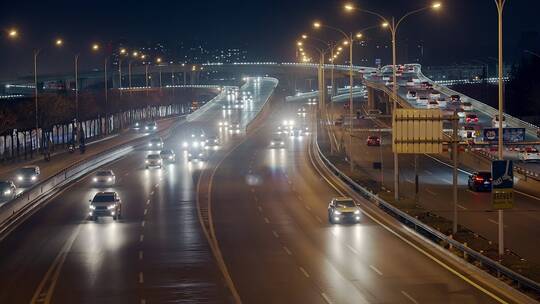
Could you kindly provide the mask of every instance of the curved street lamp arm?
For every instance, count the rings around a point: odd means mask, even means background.
[[[396,24],[395,24],[394,28],[395,32],[399,26],[406,18],[410,16],[421,12],[430,8],[430,6],[426,6],[428,7],[425,7],[409,12],[400,18]]]

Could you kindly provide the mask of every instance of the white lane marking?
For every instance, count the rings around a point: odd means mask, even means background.
[[[128,176],[129,174],[130,173],[125,173],[124,176]]]
[[[401,293],[408,299],[412,302],[416,304],[418,304],[418,302],[411,296],[406,292],[402,290]]]
[[[536,197],[532,195],[516,190],[513,190],[514,192],[525,196],[532,199],[536,200],[540,200],[540,197]]]
[[[139,251],[139,260],[142,260],[143,258],[143,251]]]
[[[490,219],[488,219],[488,221],[496,225],[500,224],[496,221],[491,219]]]
[[[305,207],[309,212],[311,209],[311,207],[307,205],[305,205]]]
[[[144,219],[141,223],[141,227],[144,227],[145,226],[145,222]]]
[[[262,212],[262,207],[260,206],[258,206],[258,211],[261,212]]]
[[[277,238],[279,238],[279,234],[275,231],[272,231],[273,235]]]
[[[148,205],[150,204],[150,200],[149,198],[146,202],[147,206]]]
[[[329,304],[332,304],[332,302],[328,296],[323,292],[322,294],[321,292],[321,295],[325,301]]]
[[[467,208],[459,204],[457,204],[457,208],[458,207],[464,210],[467,210]]]
[[[432,172],[428,170],[425,170],[423,171],[429,175],[433,175],[433,173]]]
[[[440,179],[449,184],[453,184],[453,181],[445,178],[442,178]]]
[[[382,276],[383,274],[379,269],[372,265],[369,265],[370,268],[379,275]]]
[[[292,252],[285,246],[283,246],[284,251],[289,255],[292,255]]]
[[[264,220],[268,225],[270,222],[268,218],[266,217],[265,216]]]
[[[249,190],[253,193],[256,191],[254,190],[256,189],[252,188]]]
[[[333,230],[332,231],[331,233],[335,236],[338,237],[338,235],[337,231]]]
[[[349,245],[347,245],[347,248],[353,252],[354,254],[358,255],[359,253],[358,251],[351,246]]]
[[[154,186],[155,188],[159,187],[159,184],[155,184]]]
[[[148,209],[144,209],[144,215],[147,215]]]
[[[428,189],[425,190],[425,191],[434,196],[436,196],[436,193]]]
[[[414,184],[414,181],[410,179],[406,179],[406,181],[412,184]]]
[[[139,272],[139,283],[142,283],[140,284],[144,283],[144,276],[142,272]]]
[[[145,235],[141,234],[139,240],[141,242],[143,242],[144,238],[144,236]]]
[[[260,201],[259,200],[257,196],[254,196],[254,201],[256,202]]]
[[[316,216],[317,221],[322,224],[323,223],[321,218],[318,216]]]
[[[308,272],[302,267],[299,267],[299,270],[303,273],[306,278],[309,278],[310,276]]]
[[[141,299],[140,304],[146,304],[146,300],[145,299]]]
[[[154,191],[150,192],[151,197],[153,194],[154,196]]]

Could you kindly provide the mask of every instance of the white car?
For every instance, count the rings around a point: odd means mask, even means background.
[[[116,181],[115,173],[111,170],[99,170],[101,171],[97,171],[92,180],[94,184],[99,185],[114,185]]]
[[[468,102],[464,102],[461,104],[461,108],[465,111],[473,111],[473,108],[472,103]]]
[[[429,99],[426,97],[417,97],[417,104],[420,105],[427,106],[429,102]]]
[[[155,167],[162,168],[162,163],[163,161],[160,155],[158,154],[151,154],[147,155],[145,162],[146,169],[148,169],[151,167]]]
[[[415,91],[408,91],[406,97],[408,99],[414,100],[417,99],[417,92]]]
[[[520,160],[525,161],[536,161],[540,160],[540,152],[535,148],[530,147],[525,149],[524,150],[519,152],[518,157]]]
[[[441,97],[441,94],[439,92],[435,91],[434,91],[430,93],[430,98],[432,99],[436,99]]]
[[[230,124],[229,128],[229,132],[235,134],[237,134],[241,132],[241,130],[240,123],[236,122],[234,122]]]
[[[359,207],[351,198],[345,197],[341,197],[337,198],[333,198],[330,203],[328,207],[328,221],[332,224],[350,221],[351,222],[359,222],[360,220],[361,211]]]
[[[494,115],[494,116],[492,120],[492,124],[493,128],[499,128],[499,115]],[[502,119],[503,117],[502,126],[504,128],[508,127],[507,126],[507,124],[505,116],[503,114]]]
[[[439,103],[437,101],[433,100],[432,100],[430,101],[429,101],[427,105],[427,109],[435,109],[439,108]]]
[[[283,148],[285,146],[285,142],[282,138],[276,137],[277,138],[273,138],[270,142],[270,148]]]
[[[228,121],[219,121],[218,124],[219,127],[228,127],[229,123]]]

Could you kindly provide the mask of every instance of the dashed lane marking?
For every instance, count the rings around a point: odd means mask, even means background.
[[[413,303],[418,304],[418,302],[411,296],[406,292],[402,290],[401,293],[408,299]]]
[[[145,226],[145,222],[144,219],[141,223],[141,227],[144,227]]]
[[[139,242],[143,242],[144,240],[144,236],[145,235],[141,234],[139,240]]]
[[[140,284],[144,283],[144,276],[142,272],[139,272],[139,283],[142,283]]]
[[[349,245],[347,245],[348,249],[354,253],[354,254],[358,255],[359,253],[358,251],[351,246]]]
[[[467,208],[459,204],[457,204],[457,207],[461,208],[459,209],[467,210]]]
[[[305,207],[309,212],[311,209],[312,208],[308,205],[305,205]]]
[[[292,255],[292,252],[285,246],[283,246],[284,251],[289,255]]]
[[[258,206],[258,211],[261,212],[263,211],[261,206]]]
[[[139,255],[137,256],[139,256],[139,260],[142,260],[143,258],[143,251],[139,251]]]
[[[269,219],[265,217],[264,220],[268,225],[270,223]]]
[[[277,238],[279,238],[279,234],[275,231],[272,231],[273,235]]]
[[[302,267],[299,267],[299,270],[303,273],[306,278],[310,278],[310,276],[308,272]]]
[[[321,293],[322,298],[327,302],[325,303],[332,304],[332,302],[328,296],[323,292],[324,293]]]
[[[382,276],[383,274],[379,269],[372,265],[369,265],[370,269],[371,269],[379,275]]]
[[[318,222],[322,224],[323,223],[322,219],[318,216],[315,216]]]

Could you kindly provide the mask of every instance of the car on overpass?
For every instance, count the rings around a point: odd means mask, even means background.
[[[495,128],[499,128],[499,115],[497,114],[493,116],[492,123],[492,127]],[[502,127],[505,128],[507,127],[506,117],[503,114],[502,119]]]
[[[540,153],[537,148],[531,147],[527,147],[518,153],[518,159],[522,161],[528,161],[526,162],[536,161],[540,161]]]
[[[367,140],[366,141],[367,146],[380,146],[381,144],[381,140],[379,136],[368,136]]]
[[[17,190],[15,183],[12,181],[0,181],[0,201],[4,201],[13,199],[16,195],[16,188]]]
[[[482,191],[486,191],[490,192],[492,189],[492,177],[491,172],[487,171],[481,171],[479,172],[475,172],[469,176],[468,181],[468,186],[469,190],[475,191],[477,192]]]
[[[92,180],[94,184],[98,186],[105,185],[114,185],[116,181],[115,173],[111,170],[100,170],[95,173],[95,174]]]
[[[31,185],[35,183],[38,179],[40,174],[40,170],[39,166],[26,166],[17,170],[16,178],[16,182],[20,185]]]
[[[475,114],[467,114],[465,118],[465,122],[468,124],[473,123],[478,123],[479,121],[479,119],[477,115]]]
[[[360,217],[361,211],[358,205],[351,198],[345,197],[340,197],[332,199],[328,206],[328,217],[329,223],[334,224],[338,223],[353,222],[355,223],[360,221]]]
[[[89,200],[90,204],[89,209],[89,216],[96,222],[100,217],[109,216],[116,220],[120,218],[122,210],[121,205],[121,201],[119,195],[115,192],[99,192],[95,194],[93,199]]]

